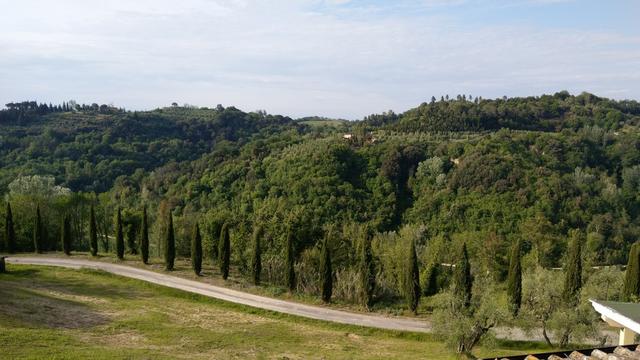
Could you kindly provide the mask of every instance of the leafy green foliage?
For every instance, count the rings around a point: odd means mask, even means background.
[[[70,256],[71,252],[72,243],[71,224],[69,216],[64,216],[61,228],[61,239],[62,247],[64,254]]]
[[[375,265],[373,259],[371,243],[371,235],[367,228],[363,233],[362,242],[360,246],[359,267],[359,272],[361,284],[361,288],[360,301],[363,306],[368,309],[372,304],[376,284],[375,273]]]
[[[175,235],[173,221],[173,216],[169,210],[168,214],[167,227],[164,248],[164,252],[165,270],[172,271],[174,267],[175,256]]]
[[[39,204],[36,208],[36,214],[34,226],[34,248],[36,253],[42,253],[44,249],[43,228]]]
[[[320,266],[320,270],[322,285],[322,300],[326,303],[331,302],[332,292],[333,294],[333,271],[331,259],[331,251],[329,241],[330,232],[328,232],[327,237],[323,243],[322,248]]]
[[[414,313],[418,310],[417,309],[421,294],[418,261],[416,251],[415,242],[411,241],[408,251],[404,273],[403,292],[409,309]]]
[[[294,291],[296,287],[295,261],[295,247],[293,231],[290,228],[286,235],[285,258],[285,264],[286,268],[285,273],[285,282],[287,287],[290,291]]]
[[[617,102],[597,97],[586,92],[578,96],[571,96],[566,92],[560,92],[553,95],[546,95],[535,97],[488,100],[479,98],[473,99],[458,95],[456,99],[436,101],[424,103],[417,108],[408,111],[396,119],[392,118],[381,123],[390,123],[390,127],[404,131],[474,131],[493,130],[504,128],[523,130],[549,131],[595,124],[604,128],[617,129],[626,116],[640,114],[640,105],[632,101]],[[594,121],[588,121],[588,116],[594,117]]]
[[[522,270],[521,257],[522,247],[521,242],[519,239],[514,245],[511,253],[509,271],[507,278],[507,294],[510,308],[512,316],[517,316],[522,300]]]
[[[489,276],[480,276],[478,280],[473,287],[473,292],[468,304],[452,291],[447,291],[436,296],[434,300],[435,309],[433,315],[434,331],[439,337],[459,354],[471,355],[471,351],[484,339],[488,336],[492,329],[505,319],[504,306],[495,298],[496,290],[496,285]]]
[[[260,248],[264,281],[316,295],[321,291],[319,268],[322,238],[329,223],[338,230],[330,253],[335,277],[333,298],[371,306],[373,298],[383,304],[402,302],[405,248],[415,240],[425,294],[432,295],[447,288],[458,253],[451,250],[465,243],[476,274],[487,274],[498,283],[509,279],[512,245],[522,242],[523,267],[537,265],[550,269],[566,265],[571,228],[584,231],[583,267],[627,263],[630,246],[640,237],[640,114],[638,102],[609,100],[588,94],[573,96],[563,92],[548,96],[487,100],[462,97],[431,102],[401,114],[387,112],[356,122],[297,121],[260,112],[246,113],[234,108],[166,108],[142,112],[128,112],[106,106],[47,105],[30,102],[15,103],[0,112],[0,193],[13,205],[15,250],[32,251],[36,232],[34,208],[40,206],[46,250],[54,248],[46,239],[60,239],[62,214],[69,214],[75,251],[91,251],[90,210],[93,204],[99,249],[118,252],[118,227],[130,241],[139,236],[141,252],[147,238],[149,256],[164,256],[169,208],[174,216],[176,255],[188,257],[195,218],[202,227],[203,256],[218,262],[223,222],[232,228],[229,263],[240,275],[251,276],[255,264],[252,234],[258,226],[265,229]],[[371,229],[372,246],[370,251],[353,229],[355,223]],[[141,215],[135,211],[143,204],[149,207],[147,236]],[[111,219],[118,208],[123,208],[121,226]],[[287,280],[299,277],[293,286]]]
[[[231,246],[230,244],[229,225],[226,223],[224,223],[221,228],[219,246],[219,257],[220,270],[222,274],[223,279],[225,280],[228,278],[229,274]]]
[[[148,264],[149,256],[149,229],[147,211],[146,205],[143,209],[142,222],[141,238],[140,243],[141,257],[144,264]]]
[[[98,252],[97,226],[96,221],[94,205],[91,205],[89,224],[89,230],[90,248],[90,252],[92,256],[97,256]]]
[[[458,301],[464,308],[468,308],[471,303],[473,280],[471,273],[471,269],[466,243],[463,243],[457,260],[453,274],[453,293]]]
[[[10,203],[8,202],[7,204],[5,218],[4,237],[6,245],[6,249],[8,253],[13,254],[16,250],[16,238],[15,231],[13,223],[13,217]]]
[[[196,275],[200,275],[202,268],[202,240],[199,226],[196,222],[193,232],[191,243],[191,261],[193,270]]]
[[[627,265],[624,281],[623,296],[626,301],[638,301],[640,298],[640,243],[633,243],[629,252],[629,259]]]
[[[124,249],[125,251],[123,228],[121,210],[122,209],[118,208],[116,218],[116,225],[115,223],[116,231],[116,254],[119,260],[124,259]]]
[[[575,304],[581,288],[582,286],[582,250],[583,234],[578,230],[571,230],[571,240],[567,258],[566,261],[565,278],[563,292],[563,299],[569,304]]]
[[[264,230],[262,226],[258,226],[254,231],[253,238],[253,251],[251,265],[251,273],[254,285],[259,285],[261,280],[262,264],[262,247],[261,240],[264,235]]]

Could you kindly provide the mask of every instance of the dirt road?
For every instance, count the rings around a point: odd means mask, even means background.
[[[21,264],[55,266],[79,269],[84,268],[96,269],[119,275],[210,297],[262,309],[314,319],[346,324],[386,329],[419,332],[431,332],[431,325],[425,321],[414,319],[398,317],[386,317],[379,315],[360,314],[275,299],[261,296],[181,278],[166,274],[116,264],[84,260],[37,256],[39,257],[9,257],[5,260],[10,264]]]

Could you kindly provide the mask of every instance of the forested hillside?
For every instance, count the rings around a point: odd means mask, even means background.
[[[378,271],[389,270],[381,281],[389,294],[397,293],[399,284],[397,250],[415,240],[421,265],[453,262],[451,248],[466,242],[473,266],[488,271],[501,281],[506,277],[510,245],[521,239],[527,261],[549,267],[561,265],[570,231],[576,228],[584,238],[585,260],[594,265],[626,263],[629,247],[640,236],[640,104],[634,101],[616,101],[585,94],[573,96],[563,92],[548,96],[489,100],[466,98],[433,100],[403,114],[383,113],[350,123],[317,118],[301,121],[259,112],[246,113],[232,107],[202,108],[172,107],[137,113],[107,106],[67,104],[52,106],[31,102],[12,104],[0,112],[0,192],[11,205],[20,249],[32,250],[35,204],[40,205],[48,231],[49,247],[57,247],[62,213],[71,214],[74,246],[88,249],[87,220],[91,203],[96,206],[102,250],[112,248],[113,218],[117,208],[122,208],[126,231],[135,243],[139,232],[143,206],[150,214],[152,252],[158,255],[167,212],[174,213],[178,255],[189,256],[188,235],[196,221],[204,230],[205,256],[213,256],[223,221],[231,224],[232,263],[247,272],[249,268],[251,234],[257,224],[265,228],[264,254],[266,275],[276,282],[287,232],[293,231],[301,284],[317,287],[316,275],[306,273],[305,264],[319,262],[321,240],[330,230],[335,267],[348,276],[364,233],[372,233]]]

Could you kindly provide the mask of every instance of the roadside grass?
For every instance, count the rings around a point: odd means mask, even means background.
[[[163,259],[151,257],[147,266],[140,261],[140,255],[125,255],[124,260],[119,260],[112,254],[105,254],[94,257],[85,252],[73,252],[71,258],[120,264],[157,272],[214,285],[230,288],[253,294],[318,306],[328,306],[332,308],[356,312],[370,313],[394,316],[403,316],[428,320],[430,316],[432,307],[425,301],[421,301],[417,316],[407,310],[405,303],[402,299],[385,299],[374,304],[369,311],[363,309],[360,305],[334,298],[329,306],[321,300],[319,295],[316,296],[298,291],[290,293],[283,284],[270,283],[263,281],[259,287],[250,282],[250,275],[240,273],[237,267],[231,266],[229,277],[226,281],[222,279],[218,264],[212,263],[209,259],[203,260],[201,276],[196,276],[191,269],[190,258],[176,258],[174,270],[169,272],[165,271]],[[41,256],[67,258],[70,257],[60,252],[49,252],[42,255],[30,253],[18,254],[12,256],[25,256],[34,257]]]
[[[3,358],[49,359],[74,358],[108,359],[119,358],[148,358],[158,359],[181,358],[203,358],[305,359],[309,358],[326,359],[380,359],[384,358],[405,359],[421,358],[436,359],[453,359],[457,356],[430,334],[424,334],[379,330],[306,319],[235,304],[94,270],[76,270],[53,267],[11,265],[7,274],[0,274],[0,346]],[[516,354],[539,348],[539,344],[497,341],[493,348],[478,348],[477,356]]]

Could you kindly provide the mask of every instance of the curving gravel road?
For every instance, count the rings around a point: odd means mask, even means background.
[[[122,265],[84,260],[40,257],[7,257],[6,262],[14,264],[20,264],[54,266],[78,269],[87,268],[100,270],[115,274],[210,297],[262,309],[314,319],[352,325],[394,330],[421,332],[431,332],[431,325],[425,321],[407,318],[360,314],[286,301],[265,297],[169,275]]]

